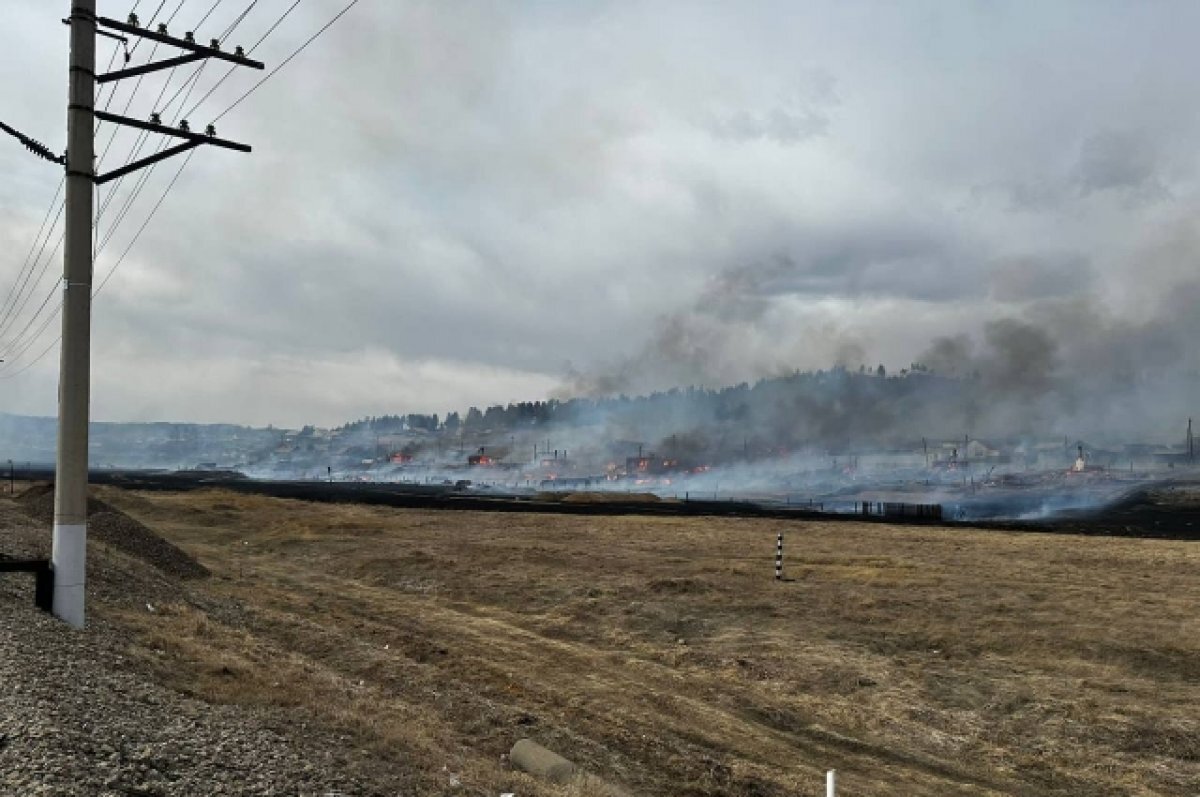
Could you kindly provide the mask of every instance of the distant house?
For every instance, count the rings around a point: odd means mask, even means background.
[[[485,448],[480,447],[477,453],[473,454],[468,457],[468,465],[472,467],[483,466],[491,466],[496,464],[496,460],[492,457],[486,454]]]
[[[1186,450],[1180,451],[1167,451],[1156,453],[1154,456],[1155,463],[1172,468],[1179,466],[1185,466],[1193,464],[1194,461]]]
[[[973,461],[984,460],[991,462],[1006,461],[1010,458],[1005,453],[1001,446],[982,440],[972,439],[967,443],[966,450],[966,454],[968,459]]]
[[[1013,449],[1012,455],[1014,460],[1021,462],[1028,466],[1055,467],[1066,465],[1073,462],[1075,451],[1071,449],[1067,440],[1063,438],[1028,440],[1022,442]]]

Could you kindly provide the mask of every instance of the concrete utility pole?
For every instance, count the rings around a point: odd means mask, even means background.
[[[54,581],[52,613],[76,628],[83,628],[85,617],[89,404],[90,392],[90,334],[93,264],[93,202],[95,186],[205,144],[247,152],[251,147],[217,138],[215,128],[210,125],[203,135],[193,133],[183,119],[178,129],[163,126],[155,113],[149,122],[94,110],[95,85],[214,58],[262,70],[264,64],[246,58],[240,46],[233,54],[223,53],[216,39],[206,47],[195,42],[191,32],[182,40],[169,35],[164,24],[155,32],[139,28],[135,14],[125,23],[95,16],[96,0],[69,0],[71,30],[67,132],[63,300],[59,395],[59,411],[52,558]],[[160,151],[104,175],[94,173],[94,126],[97,119],[183,139],[184,143]],[[95,75],[95,42],[98,24],[131,36],[146,38],[184,50],[188,54],[100,75]],[[104,31],[104,35],[125,41],[124,37]]]
[[[53,613],[77,629],[83,627],[86,560],[91,297],[92,293],[92,225],[94,182],[95,0],[70,0],[71,21],[65,215],[64,290],[59,395],[59,425],[55,490],[52,562],[54,573]]]

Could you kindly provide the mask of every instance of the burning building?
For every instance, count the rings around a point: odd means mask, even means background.
[[[496,464],[496,460],[492,457],[486,454],[484,447],[480,447],[477,453],[468,456],[467,464],[471,467],[488,467]]]

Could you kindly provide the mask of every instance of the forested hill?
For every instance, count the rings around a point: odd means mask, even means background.
[[[854,371],[842,369],[797,373],[715,389],[687,387],[636,397],[573,398],[513,403],[450,413],[445,416],[416,414],[375,416],[346,424],[342,429],[390,433],[412,430],[489,434],[532,427],[603,434],[611,439],[666,440],[708,448],[742,447],[797,448],[809,446],[827,449],[863,445],[906,444],[925,435],[958,436],[979,423],[979,378],[958,379],[936,375],[918,367],[890,377],[882,369]]]

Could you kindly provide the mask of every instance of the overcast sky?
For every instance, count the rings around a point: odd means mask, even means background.
[[[93,418],[332,424],[369,414],[444,410],[560,394],[573,377],[644,363],[650,372],[635,388],[688,377],[717,383],[844,361],[908,365],[938,336],[979,333],[992,318],[1045,315],[1068,303],[1074,313],[1137,323],[1195,286],[1200,5],[1190,2],[677,2],[362,0],[347,16],[219,124],[219,135],[254,145],[253,155],[201,148],[94,305]],[[5,0],[0,118],[61,151],[66,99],[67,1]],[[57,186],[60,172],[4,137],[0,149],[0,291],[12,287]],[[27,335],[12,345],[62,269],[56,258],[20,315],[1,328],[0,411],[54,414],[58,350],[17,374],[57,336],[58,320],[18,357]],[[255,54],[272,67],[342,8],[344,0],[304,0]],[[179,167],[176,159],[158,167],[97,261],[97,283],[108,272]],[[261,0],[226,44],[253,44],[291,2]],[[240,69],[189,120],[202,127],[262,75]],[[223,0],[196,38],[216,37],[246,6],[246,0]],[[139,87],[128,114],[145,118],[160,95],[164,73]],[[192,29],[214,0],[185,0],[170,32]],[[99,170],[123,164],[136,137],[122,132]],[[100,226],[102,240],[134,182],[126,179]],[[202,72],[190,106],[226,71],[213,64]],[[131,3],[99,0],[100,13],[124,19]],[[134,85],[126,80],[109,108],[121,113]],[[172,75],[166,98],[192,73],[189,66]],[[137,10],[145,23],[159,2],[147,0]],[[99,43],[102,66],[113,45]]]

